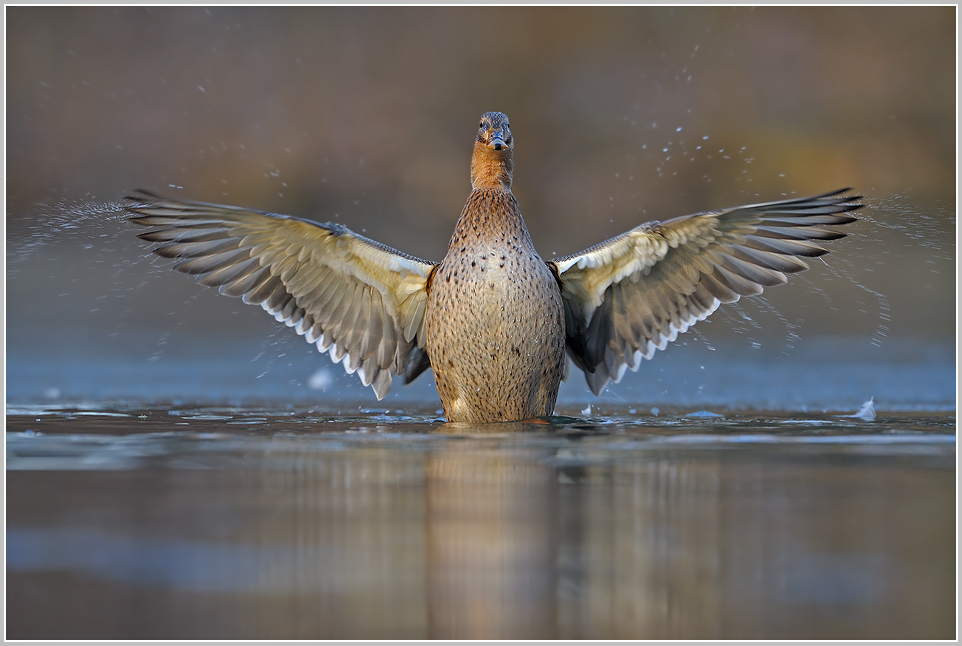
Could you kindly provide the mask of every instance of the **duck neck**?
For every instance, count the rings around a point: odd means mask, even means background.
[[[495,189],[510,192],[513,172],[513,151],[509,148],[498,150],[491,149],[481,142],[476,142],[471,162],[471,181],[473,189]]]

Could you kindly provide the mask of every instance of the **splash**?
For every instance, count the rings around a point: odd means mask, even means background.
[[[58,243],[66,239],[82,239],[86,249],[91,250],[105,244],[109,247],[111,239],[115,237],[117,232],[109,230],[108,225],[115,225],[125,220],[127,216],[119,202],[99,202],[63,199],[52,205],[41,205],[39,212],[19,231],[9,234],[7,240],[8,250],[8,271],[16,271],[16,264],[27,260],[35,252],[43,246]]]
[[[871,209],[859,214],[860,220],[871,224],[880,229],[896,232],[910,239],[920,247],[931,250],[933,256],[939,259],[955,262],[954,231],[956,224],[955,208],[951,205],[938,203],[928,212],[920,211],[919,206],[912,206],[910,193],[905,192],[877,198],[872,198]]]

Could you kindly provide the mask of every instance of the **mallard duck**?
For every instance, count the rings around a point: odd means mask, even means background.
[[[828,253],[822,242],[845,237],[836,227],[856,220],[849,213],[862,206],[848,188],[817,196],[738,207],[646,223],[579,253],[544,262],[537,253],[511,189],[514,141],[507,116],[495,111],[481,116],[470,167],[472,189],[441,263],[419,259],[359,235],[336,223],[317,224],[311,221],[235,207],[167,199],[140,189],[124,199],[134,222],[149,228],[138,237],[157,244],[154,253],[178,260],[173,268],[222,293],[259,305],[371,387],[379,400],[388,393],[395,375],[408,383],[430,367],[434,374],[447,421],[481,423],[520,420],[553,414],[568,355],[596,395],[677,337],[719,307],[786,281],[786,275],[809,268],[801,258]]]

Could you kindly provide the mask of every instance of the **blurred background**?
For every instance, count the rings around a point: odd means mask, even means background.
[[[863,366],[866,375],[878,364],[914,366],[892,390],[954,406],[955,381],[956,7],[368,8],[6,7],[6,348],[8,400],[96,397],[230,397],[246,393],[290,399],[352,394],[373,404],[373,394],[261,311],[197,286],[151,257],[116,211],[115,200],[139,186],[168,196],[237,205],[339,223],[407,253],[438,261],[469,191],[468,164],[477,118],[489,109],[508,113],[516,140],[515,193],[542,256],[571,254],[649,220],[851,186],[866,197],[861,221],[811,270],[759,299],[721,310],[641,370],[658,383],[629,382],[612,396],[628,402],[715,395],[724,401],[736,358],[770,366],[773,358],[808,367],[809,393],[791,394],[800,402],[831,402],[831,383],[846,376],[819,371],[825,358]],[[407,389],[394,388],[390,397],[430,397],[430,377]],[[580,374],[566,383],[563,397],[589,397]],[[671,373],[671,365],[702,367],[697,379]],[[874,385],[854,388],[846,397],[879,396]],[[182,369],[189,360],[209,371]]]

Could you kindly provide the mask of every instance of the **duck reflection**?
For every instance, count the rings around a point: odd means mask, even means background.
[[[681,461],[677,455],[601,462],[591,449],[523,446],[490,428],[474,428],[481,435],[468,436],[468,428],[446,425],[437,432],[453,434],[424,451],[413,451],[402,461],[397,451],[358,448],[336,459],[291,455],[299,466],[265,473],[264,484],[274,492],[297,492],[288,513],[278,514],[289,526],[270,524],[270,544],[294,535],[303,567],[291,571],[296,613],[312,629],[300,636],[466,639],[630,638],[716,635],[723,612],[720,590],[722,505],[718,504],[720,473],[717,462]],[[276,618],[271,612],[264,619],[271,624]]]
[[[427,456],[426,473],[428,627],[431,638],[456,639],[549,639],[555,637],[557,624],[556,567],[561,538],[558,526],[558,470],[548,463],[549,451],[514,454],[494,446],[479,450],[463,441]]]
[[[768,446],[725,448],[659,447],[627,436],[473,433],[449,428],[398,438],[398,429],[363,435],[355,424],[350,431],[323,434],[221,435],[208,440],[171,434],[120,437],[113,448],[148,457],[150,468],[133,468],[129,460],[98,470],[9,470],[32,460],[68,460],[64,438],[40,434],[31,446],[8,445],[7,574],[9,637],[18,638],[105,639],[666,639],[939,637],[953,625],[954,605],[932,601],[952,598],[953,572],[945,558],[954,545],[954,443],[945,449],[944,467],[902,453],[849,459],[841,446],[834,462],[823,459],[831,447]],[[89,454],[109,455],[101,445]],[[63,609],[52,621],[48,608]]]

